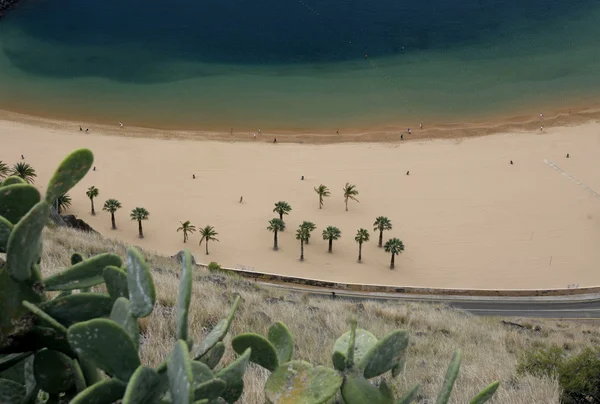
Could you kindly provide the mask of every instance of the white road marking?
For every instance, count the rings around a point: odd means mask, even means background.
[[[544,163],[545,163],[549,166],[554,169],[585,190],[593,196],[594,196],[600,199],[600,194],[572,176],[564,170],[554,163],[546,159],[544,159]]]

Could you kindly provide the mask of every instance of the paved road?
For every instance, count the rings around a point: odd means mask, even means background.
[[[438,304],[444,304],[467,311],[476,315],[486,316],[551,318],[560,319],[600,319],[600,296],[585,295],[564,297],[508,298],[493,297],[489,298],[455,297],[450,298],[433,296],[420,297],[405,295],[363,293],[339,291],[335,290],[335,298],[355,301],[374,300],[379,301],[386,300],[393,301],[422,302]],[[264,283],[265,286],[280,288],[285,290],[304,293],[329,299],[333,298],[331,290],[325,289],[306,288],[299,286],[291,286],[276,284]]]

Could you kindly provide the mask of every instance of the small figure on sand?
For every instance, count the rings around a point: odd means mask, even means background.
[[[85,133],[88,134],[89,133],[89,129],[87,128],[86,127]]]
[[[94,171],[96,171],[96,167],[94,165],[93,170]]]
[[[120,120],[119,124],[120,128],[123,128],[123,124]]]
[[[423,130],[423,125],[421,122],[419,126],[421,130],[422,128]]]
[[[233,135],[233,128],[230,129],[230,134]]]
[[[21,159],[24,160],[25,159],[23,154],[21,154]]]
[[[256,133],[253,133],[253,139],[256,140]]]
[[[543,126],[541,126],[540,129],[540,131],[543,131]]]
[[[409,128],[407,130],[409,135],[410,133],[411,135],[411,128]]]
[[[400,140],[403,140],[403,134],[401,134]]]
[[[569,158],[570,156],[568,152],[566,155],[566,158]]]
[[[339,135],[339,130],[340,129],[336,130],[336,135]]]
[[[513,161],[511,159],[510,161],[510,165],[513,165]]]
[[[79,129],[81,131],[83,131],[82,127],[80,124]]]
[[[406,174],[407,176],[410,175],[410,171],[407,171]]]
[[[275,136],[273,143],[277,143],[277,139]]]
[[[195,174],[193,174],[193,179],[196,179]]]
[[[258,129],[258,134],[261,135],[262,134],[261,129]]]
[[[332,293],[332,299],[335,299],[336,297],[335,291],[334,293],[332,290],[331,295]]]
[[[243,196],[241,196],[239,202],[240,203],[244,202],[243,201]]]
[[[544,117],[543,113],[540,113],[539,115],[540,119],[543,119]]]
[[[305,178],[303,174],[301,177],[301,180],[304,180]]]

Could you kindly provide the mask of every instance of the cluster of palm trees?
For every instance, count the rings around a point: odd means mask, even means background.
[[[383,216],[378,216],[373,224],[374,231],[379,231],[379,240],[378,247],[383,247],[386,253],[391,253],[390,269],[395,269],[395,256],[403,252],[405,248],[403,242],[397,238],[391,238],[383,246],[383,232],[392,230],[392,223],[390,219]],[[290,204],[284,201],[275,202],[273,212],[279,215],[279,218],[274,218],[269,221],[267,229],[274,234],[273,246],[274,251],[279,249],[278,240],[278,234],[286,229],[286,225],[283,219],[284,215],[288,215],[292,210]],[[300,241],[300,261],[304,261],[304,246],[309,243],[312,232],[316,229],[316,225],[309,221],[304,221],[299,225],[295,235],[296,239]],[[327,226],[322,232],[322,238],[328,242],[328,252],[332,254],[333,246],[333,241],[341,238],[341,230],[334,226]],[[362,263],[362,245],[370,240],[370,235],[367,229],[361,228],[358,229],[354,239],[358,246],[358,262]],[[346,209],[348,199],[356,200],[358,193],[355,186],[347,183],[344,189],[344,197],[346,201]],[[329,190],[322,183],[319,187],[315,187],[315,191],[319,194],[319,206],[322,207],[323,203],[323,198],[329,196]]]
[[[24,162],[20,162],[16,163],[11,167],[7,166],[4,162],[0,161],[0,180],[3,180],[8,177],[12,176],[20,178],[29,184],[33,184],[37,175],[34,168],[29,164]]]
[[[359,202],[357,198],[359,193],[355,184],[346,183],[342,190],[345,203],[345,208],[348,212],[348,201],[353,200]],[[331,193],[327,186],[321,184],[317,187],[314,187],[315,192],[319,195],[319,209],[322,209],[324,202],[324,198],[329,197]]]
[[[144,238],[142,221],[150,219],[149,218],[150,213],[144,207],[135,207],[130,213],[130,220],[138,222],[138,234],[139,238]],[[116,230],[115,212],[122,207],[121,202],[113,198],[105,200],[102,210],[111,213],[111,229]],[[86,190],[86,196],[90,199],[91,207],[91,214],[96,215],[94,202],[94,198],[99,197],[99,188],[92,186]]]
[[[209,253],[208,247],[209,241],[220,242],[216,237],[218,234],[213,226],[208,225],[201,228],[198,231],[201,236],[199,243],[200,247],[204,241],[206,254],[207,256]],[[180,222],[180,227],[177,228],[177,232],[182,231],[183,233],[183,242],[186,243],[189,238],[188,234],[193,234],[197,229],[189,220],[184,222]]]

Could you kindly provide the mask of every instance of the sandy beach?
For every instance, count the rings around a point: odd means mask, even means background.
[[[139,133],[127,136],[107,136],[92,128],[89,135],[78,131],[78,125],[44,125],[0,120],[0,159],[8,164],[19,161],[22,153],[39,174],[35,184],[42,190],[59,161],[74,148],[87,147],[94,151],[96,168],[71,192],[73,207],[69,210],[101,233],[147,249],[170,255],[187,246],[199,262],[215,261],[224,266],[327,280],[359,283],[454,288],[515,289],[562,288],[572,285],[593,286],[600,284],[597,268],[600,256],[600,196],[600,172],[595,169],[600,151],[600,124],[594,123],[513,132],[470,138],[319,145],[310,143],[271,143],[272,136],[266,135],[254,142],[232,142],[150,138],[142,138]],[[384,240],[396,236],[404,241],[407,250],[396,259],[396,270],[389,270],[390,256],[377,247],[377,236],[372,227],[376,215],[390,217],[394,229],[384,234]],[[211,244],[208,258],[196,232],[185,246],[176,230],[180,221],[190,220],[195,226],[214,225],[221,241]],[[273,234],[266,230],[275,201],[288,201],[294,210],[285,218],[288,229],[279,236],[279,252],[272,251]],[[305,252],[305,262],[299,262],[299,242],[293,237],[298,224],[307,219],[318,225]],[[137,239],[137,224],[129,219],[129,212],[138,205],[150,211],[150,220],[144,222],[145,239]],[[119,199],[124,207],[116,213],[118,231],[110,230],[110,215],[100,209],[107,198]],[[372,240],[363,247],[363,265],[356,262],[358,248],[353,237],[360,226],[369,229]],[[333,254],[327,253],[327,242],[321,239],[321,232],[328,224],[341,228],[342,238],[333,244]],[[346,181],[357,185],[360,203],[351,202],[346,213],[341,190]],[[92,217],[85,191],[92,184],[101,190],[96,203],[97,215]],[[332,194],[320,211],[314,185],[327,184]]]

